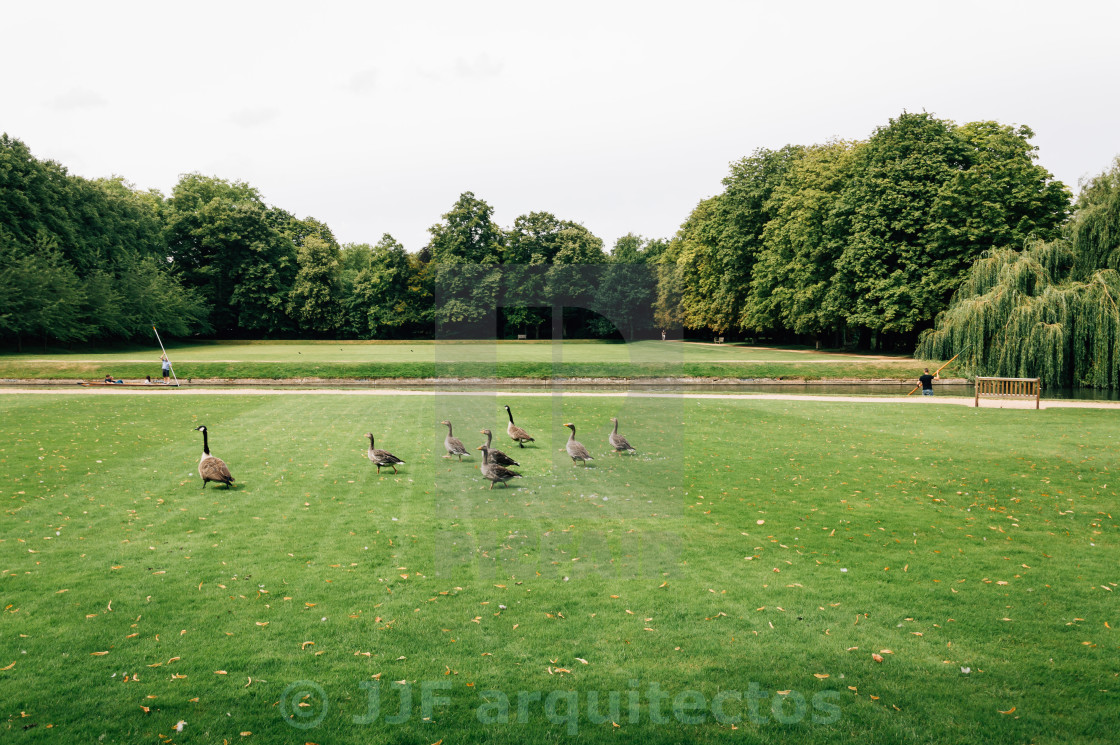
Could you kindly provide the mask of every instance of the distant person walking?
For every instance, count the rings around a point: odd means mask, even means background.
[[[928,368],[925,368],[923,375],[919,376],[918,380],[921,386],[923,396],[933,396],[934,394],[932,386],[934,380],[939,379],[936,374],[931,374]]]
[[[167,357],[165,353],[161,357],[161,361],[163,384],[169,384],[169,378],[171,369],[171,365]]]

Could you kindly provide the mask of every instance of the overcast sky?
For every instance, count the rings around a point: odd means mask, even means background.
[[[762,147],[864,138],[906,109],[960,122],[989,119],[1033,128],[1041,164],[1076,191],[1078,179],[1102,172],[1120,152],[1120,2],[1094,2],[721,2],[436,2],[46,2],[5,3],[0,60],[0,130],[25,142],[37,157],[57,160],[82,177],[121,175],[138,187],[169,193],[181,174],[194,171],[253,184],[270,204],[327,222],[341,242],[374,242],[389,232],[413,252],[427,244],[429,227],[468,189],[494,207],[496,221],[505,228],[520,214],[542,210],[585,225],[609,246],[626,233],[670,238],[699,200],[719,192],[730,163]]]

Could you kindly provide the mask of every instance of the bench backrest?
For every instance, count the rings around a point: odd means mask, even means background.
[[[979,406],[979,398],[989,398],[1034,400],[1038,409],[1039,407],[1041,385],[1040,378],[1018,378],[976,377],[975,382],[975,406]]]

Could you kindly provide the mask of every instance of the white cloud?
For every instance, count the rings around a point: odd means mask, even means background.
[[[72,87],[66,91],[56,96],[47,101],[47,106],[56,110],[69,111],[106,106],[108,102],[104,97],[95,91],[80,87]]]
[[[357,71],[351,75],[347,84],[346,89],[355,94],[363,94],[368,93],[376,89],[378,82],[379,75],[376,69],[370,68]]]
[[[233,112],[229,115],[229,121],[241,127],[249,128],[256,127],[272,122],[279,116],[280,112],[279,108],[271,105],[266,105],[241,109]]]
[[[469,60],[462,57],[456,58],[455,69],[456,73],[460,78],[477,79],[491,78],[500,76],[504,66],[501,61],[493,59],[483,52]]]

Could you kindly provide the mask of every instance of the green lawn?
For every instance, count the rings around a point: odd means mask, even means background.
[[[207,395],[164,391],[155,395],[0,395],[0,497],[0,702],[5,742],[406,743],[590,741],[868,743],[1112,742],[1120,687],[1116,452],[1120,423],[1108,409],[1024,410],[638,397],[496,397],[492,395]],[[475,464],[443,459],[444,417],[471,449],[492,429],[498,446],[522,462],[524,478],[489,491]],[[199,487],[200,422],[210,427],[212,451],[228,463],[238,488]],[[367,430],[407,464],[377,475],[365,456]],[[575,467],[561,450],[569,420],[597,460]],[[520,450],[505,435],[503,403],[538,441]],[[639,451],[632,457],[605,452],[611,415]]]
[[[168,352],[180,378],[288,378],[311,377],[338,378],[441,377],[647,377],[674,376],[772,378],[915,378],[923,367],[938,364],[905,357],[818,352],[806,349],[753,347],[742,345],[645,341],[628,344],[596,342],[456,342],[408,341],[402,342],[227,342],[172,346]],[[0,355],[0,378],[102,378],[106,373],[128,378],[159,377],[159,348],[131,347],[126,349],[37,352]]]

